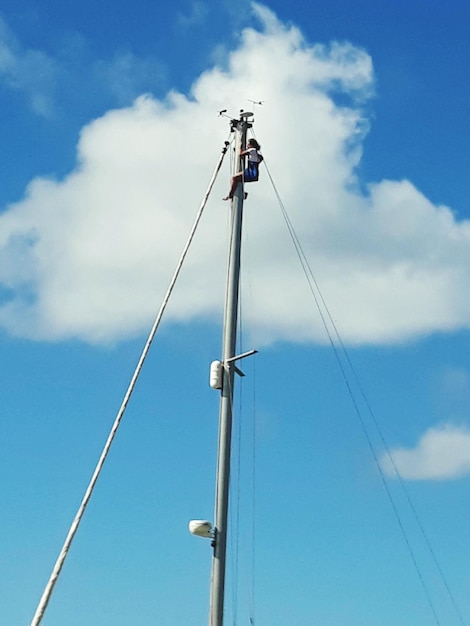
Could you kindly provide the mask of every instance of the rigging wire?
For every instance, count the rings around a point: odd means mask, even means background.
[[[249,470],[251,473],[250,513],[251,526],[250,530],[251,552],[249,559],[249,564],[250,570],[248,574],[249,579],[248,602],[249,623],[253,626],[255,622],[255,591],[256,583],[255,579],[256,567],[256,466],[257,459],[256,456],[256,440],[257,422],[256,399],[256,365],[257,359],[251,360],[252,374],[249,379],[253,381],[250,404],[251,408],[251,429],[247,436],[247,443],[249,438],[249,450],[251,450],[251,457]],[[253,303],[253,294],[250,274],[246,275],[242,274],[242,286],[248,284],[249,301]],[[249,231],[245,230],[244,255],[249,259],[251,255],[251,251],[249,235]],[[243,267],[248,268],[248,273],[251,265],[250,261],[243,263]]]
[[[242,439],[242,414],[243,392],[243,382],[237,386],[238,390],[238,407],[237,414],[238,418],[236,422],[237,427],[236,436],[237,449],[236,468],[236,480],[233,486],[236,491],[235,506],[231,509],[235,518],[233,525],[232,541],[234,542],[232,547],[233,549],[232,557],[233,567],[232,593],[233,611],[233,626],[238,623],[238,606],[239,580],[239,565],[240,561],[239,556],[240,535],[241,531],[240,524],[241,496],[241,461]],[[244,351],[240,348],[240,353]]]
[[[231,561],[232,565],[232,578],[231,582],[232,604],[232,622],[234,626],[238,623],[238,617],[239,565],[240,523],[241,495],[241,453],[242,423],[241,414],[243,385],[241,384],[237,386],[239,392],[238,399],[238,419],[236,423],[237,428],[236,433],[236,463],[232,463],[230,478],[230,485],[232,506],[230,508],[231,522],[230,543],[232,555]],[[238,328],[237,337],[239,341],[237,348],[240,354],[243,352],[242,341],[242,300],[240,292],[237,317]],[[234,430],[235,416],[233,394],[233,389],[229,396],[232,400],[231,404],[232,426]],[[230,258],[233,241],[233,232],[229,229],[229,240],[228,245]],[[234,152],[232,150],[231,171],[233,171],[235,161]],[[227,265],[227,281],[229,269]],[[241,291],[241,284],[238,289]]]
[[[239,617],[240,565],[240,555],[239,551],[241,531],[240,519],[241,515],[242,447],[244,438],[243,419],[243,378],[237,386],[238,394],[237,402],[238,406],[237,414],[235,414],[234,403],[232,398],[231,411],[234,427],[236,423],[236,440],[236,459],[232,466],[230,480],[231,500],[232,504],[230,508],[231,521],[230,544],[232,556],[231,560],[232,566],[231,592],[232,596],[232,612],[231,619],[233,626],[240,622]],[[244,331],[243,326],[243,281],[240,281],[240,293],[238,309],[238,329],[237,336],[238,340],[237,353],[244,353],[243,342]],[[251,566],[252,570],[251,583],[251,596],[249,610],[249,623],[254,625],[254,548],[254,525],[255,521],[253,516],[251,529],[252,537],[252,543]],[[231,231],[229,228],[227,246],[230,252],[233,241]],[[235,152],[232,150],[231,167],[233,172],[236,162]],[[253,501],[255,496],[253,482]],[[254,503],[251,508],[254,512]],[[233,393],[228,394],[233,398]],[[252,437],[254,440],[254,429]],[[254,465],[252,471],[254,474]]]
[[[378,457],[351,385],[343,362],[333,336],[334,334],[349,368],[353,374],[357,386],[375,426],[403,490],[416,522],[452,604],[461,624],[465,626],[462,616],[422,524],[406,487],[392,456],[377,419],[367,398],[351,360],[332,316],[309,264],[267,165],[265,160],[265,168],[277,199],[284,219],[318,310],[330,344],[332,348],[353,405],[373,458],[410,556],[436,623],[439,626],[440,622],[429,592],[397,507],[392,496],[391,491],[380,464]],[[333,330],[332,335],[329,324]]]
[[[232,620],[235,625],[237,616],[237,598],[236,581],[238,574],[238,562],[237,558],[238,552],[238,522],[236,525],[232,517],[231,528],[234,530],[228,535],[228,529],[224,529],[230,541],[230,547],[232,554],[231,564],[233,564],[232,571],[232,585],[231,589],[232,599]],[[230,212],[227,212],[227,258],[231,258],[234,241],[234,235],[233,230],[230,226]],[[231,429],[231,442],[233,438],[233,425],[234,411],[233,388],[230,388],[228,396],[231,400],[230,407],[230,413],[232,422]],[[230,150],[230,170],[232,173],[235,161],[234,154],[234,150]],[[229,478],[229,488],[232,492],[233,484],[232,478],[233,470],[233,462]],[[226,276],[225,283],[227,284],[229,280],[229,275],[230,269],[228,263],[226,269]],[[224,311],[227,311],[227,306],[228,294],[226,289],[224,303]],[[231,386],[231,379],[229,375],[226,380]],[[232,506],[229,510],[230,515],[234,514]],[[217,519],[217,505],[214,518]],[[232,442],[230,445],[230,456],[232,447]],[[236,510],[236,512],[239,508],[239,501]],[[218,489],[218,483],[216,483],[216,489]],[[216,494],[216,502],[219,500]],[[229,367],[234,366],[229,363]],[[239,498],[239,492],[236,497]]]
[[[232,503],[231,512],[232,521],[231,526],[232,530],[230,534],[232,554],[232,622],[234,626],[238,623],[239,564],[240,524],[241,494],[241,470],[242,408],[243,384],[237,385],[238,393],[238,405],[236,425],[236,464],[232,464],[230,486],[231,492],[235,491],[231,499]],[[241,338],[242,336],[242,299],[240,294],[238,306],[238,329],[237,336],[239,340],[239,344],[237,347],[237,352],[242,354],[243,350]],[[232,399],[231,409],[233,424],[236,416],[234,409],[233,393],[229,394]],[[236,481],[232,480],[233,474],[236,474]]]
[[[395,462],[395,460],[385,439],[372,406],[371,406],[359,380],[356,371],[344,346],[339,335],[338,338],[343,352],[354,377],[357,386],[361,394],[363,401],[376,428],[388,459],[398,480],[407,502],[413,515],[415,521],[444,587],[461,625],[466,626],[459,607],[451,590],[432,545],[423,526],[408,490]]]
[[[254,567],[255,541],[255,436],[255,420],[256,414],[254,404],[254,397],[256,381],[253,376],[253,394],[251,402],[251,429],[249,433],[244,426],[247,420],[247,416],[244,409],[244,379],[242,378],[238,387],[239,391],[238,430],[238,453],[237,482],[237,552],[236,556],[237,570],[237,597],[239,592],[241,578],[239,572],[239,556],[238,549],[241,531],[240,524],[242,484],[242,471],[245,467],[248,473],[251,469],[251,479],[250,514],[251,524],[249,530],[251,545],[251,552],[248,558],[248,564],[250,571],[247,575],[243,575],[243,580],[249,579],[250,588],[249,588],[248,611],[250,624],[254,624],[254,577],[255,571]],[[243,281],[241,281],[240,288],[239,311],[239,342],[238,353],[244,353],[243,341],[244,333],[243,323],[244,319],[243,308]],[[242,452],[242,445],[245,452],[245,441],[251,452],[250,466],[247,467],[248,463],[242,465],[242,459],[246,457]],[[255,369],[257,359],[253,359],[251,367]],[[234,626],[239,622],[234,619]]]
[[[252,474],[251,478],[252,482],[251,507],[251,537],[252,541],[251,562],[252,573],[251,576],[250,613],[250,624],[254,625],[256,616],[255,609],[255,599],[256,579],[255,575],[256,569],[256,552],[255,548],[256,544],[256,480],[256,432],[257,428],[256,393],[256,360],[253,361],[253,381],[252,404],[252,430],[251,434],[252,440]]]
[[[200,221],[204,210],[228,148],[230,142],[226,141],[209,183],[207,190],[202,200],[188,238],[168,288],[147,339],[135,370],[128,387],[121,405],[89,483],[53,569],[40,600],[30,626],[39,626],[42,620],[71,545],[75,536],[101,472],[137,381],[173,290]]]
[[[232,572],[231,583],[232,605],[232,620],[233,626],[236,626],[238,619],[238,589],[239,557],[239,548],[240,492],[240,455],[241,421],[239,418],[237,433],[237,450],[238,450],[236,467],[234,469],[234,462],[231,463],[230,482],[230,492],[236,491],[235,495],[237,499],[232,495],[231,499],[234,504],[230,509],[231,522],[230,525],[231,531],[229,534],[230,541]],[[233,432],[234,409],[233,388],[231,388],[230,395],[231,401],[230,410],[232,418],[232,430]],[[233,478],[234,471],[236,469],[237,479],[234,486]],[[230,377],[228,381],[230,385]],[[226,529],[227,534],[229,529]]]
[[[232,622],[234,626],[239,623],[238,613],[239,607],[240,573],[240,557],[239,550],[241,531],[240,521],[241,509],[242,453],[243,441],[246,437],[243,427],[244,399],[243,378],[237,386],[238,392],[238,417],[236,434],[237,452],[236,465],[232,464],[232,472],[235,476],[235,480],[231,482],[231,490],[236,492],[231,499],[233,504],[231,508],[232,521],[231,525],[232,573]],[[251,546],[250,565],[251,569],[250,594],[248,610],[250,624],[254,624],[255,586],[254,578],[255,540],[255,424],[256,412],[253,405],[252,410],[252,424],[250,436],[250,442],[252,451],[251,468],[252,491],[251,496]],[[238,350],[242,354],[244,350],[242,341],[243,331],[242,298],[239,299],[239,330],[237,335],[240,339]],[[235,419],[234,407],[232,402],[232,414]],[[253,403],[255,391],[253,388]]]

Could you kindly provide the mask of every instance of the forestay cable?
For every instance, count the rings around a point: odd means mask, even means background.
[[[184,262],[186,256],[193,239],[201,218],[229,145],[227,140],[225,143],[211,179],[198,211],[187,241],[175,271],[156,317],[127,390],[91,479],[56,562],[32,620],[31,626],[39,626],[46,610],[56,583],[91,496],[112,444],[133,391],[152,343]]]

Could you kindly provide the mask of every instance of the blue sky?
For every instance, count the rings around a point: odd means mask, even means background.
[[[226,622],[303,626],[450,625],[470,622],[468,559],[468,477],[470,470],[468,291],[470,260],[468,181],[468,6],[431,1],[279,3],[178,2],[161,6],[147,2],[104,2],[69,6],[56,2],[3,2],[0,20],[1,187],[0,192],[0,327],[3,358],[0,419],[2,489],[0,622],[28,625],[112,423],[229,129],[218,110],[250,108],[249,99],[265,101],[255,112],[255,130],[270,170],[417,514],[462,617],[454,609],[398,481],[350,370],[346,374],[419,568],[414,566],[284,225],[267,174],[251,189],[246,209],[242,291],[243,348],[259,347],[260,353],[243,364],[247,375],[237,396],[235,449],[233,525]],[[208,364],[219,356],[228,207],[221,202],[230,176],[228,159],[208,204],[201,228],[45,617],[44,626],[207,623],[211,548],[186,532],[189,518],[212,518],[219,396],[208,387]],[[434,615],[418,578],[424,580]]]

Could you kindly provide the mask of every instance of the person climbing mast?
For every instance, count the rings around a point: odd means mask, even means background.
[[[228,195],[223,200],[228,200],[232,199],[239,182],[244,181],[245,183],[258,181],[259,175],[259,164],[263,161],[263,157],[260,151],[261,147],[254,137],[248,140],[248,147],[240,152],[240,157],[248,156],[248,163],[244,171],[236,174],[232,177],[231,187]]]

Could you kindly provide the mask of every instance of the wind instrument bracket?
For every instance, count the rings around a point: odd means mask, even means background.
[[[259,351],[255,349],[248,351],[239,355],[226,359],[224,363],[230,367],[234,362],[255,354]],[[240,377],[244,377],[245,375],[236,365],[232,365],[234,370]]]

